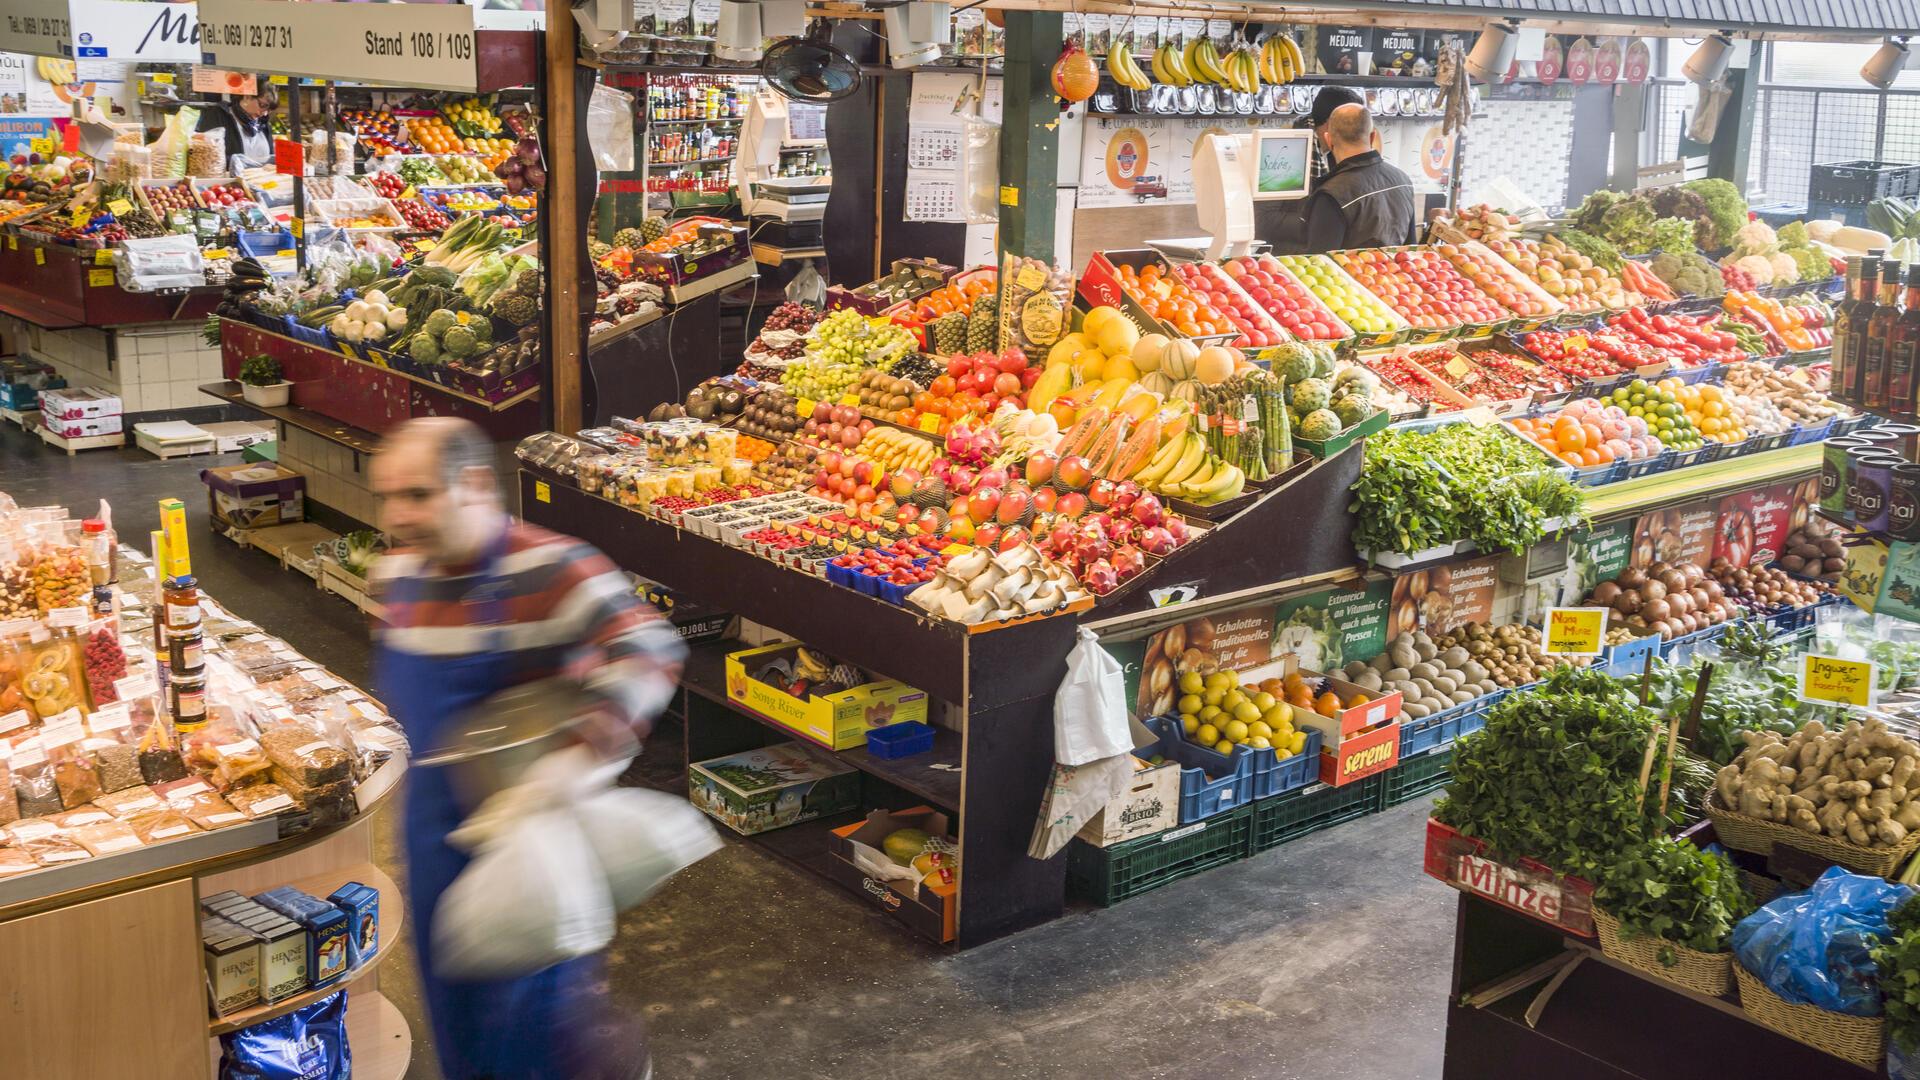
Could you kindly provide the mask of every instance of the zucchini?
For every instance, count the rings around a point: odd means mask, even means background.
[[[326,305],[312,310],[299,317],[298,322],[303,325],[312,328],[317,328],[323,326],[335,316],[344,312],[345,308],[340,305]]]

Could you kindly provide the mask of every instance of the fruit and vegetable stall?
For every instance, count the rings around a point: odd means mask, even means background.
[[[831,290],[826,310],[783,303],[729,373],[570,437],[544,433],[521,444],[523,512],[591,540],[645,579],[695,645],[686,708],[688,762],[798,742],[853,791],[817,813],[731,826],[774,854],[845,882],[834,848],[870,811],[938,811],[952,830],[938,885],[852,890],[871,899],[904,892],[957,907],[957,920],[915,929],[965,947],[1056,916],[1069,898],[1108,904],[1434,790],[1448,782],[1456,740],[1480,729],[1502,702],[1568,676],[1679,680],[1726,635],[1793,631],[1835,606],[1845,538],[1818,512],[1825,439],[1874,429],[1875,418],[1830,397],[1827,351],[1816,334],[1851,251],[1837,247],[1801,281],[1679,290],[1593,234],[1523,233],[1503,215],[1480,207],[1441,224],[1432,243],[1405,248],[1183,263],[1150,249],[1097,252],[1079,274],[1015,255],[972,269],[902,259],[875,283]],[[1052,695],[1082,629],[1119,665],[1136,737],[1130,793],[1096,808],[1059,853],[1037,826],[1053,760]],[[1575,649],[1547,632],[1550,608],[1597,614],[1590,648]]]

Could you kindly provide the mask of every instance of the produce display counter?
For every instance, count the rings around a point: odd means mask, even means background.
[[[294,427],[347,447],[361,454],[371,454],[378,449],[379,437],[369,431],[340,423],[325,415],[299,406],[263,406],[245,400],[240,382],[226,381],[201,385],[201,392],[235,405],[261,413],[281,425]]]
[[[474,421],[496,438],[511,439],[533,431],[539,422],[538,386],[499,402],[491,402],[434,381],[322,348],[236,320],[222,319],[222,366],[229,379],[236,376],[245,358],[262,353],[278,359],[285,378],[294,383],[293,403],[301,409],[377,434],[418,416],[455,415]]]
[[[58,245],[45,245],[11,234],[0,249],[0,312],[47,329],[102,328],[169,322],[200,322],[212,311],[222,291],[216,286],[159,293],[135,293],[117,286],[111,265],[100,265],[97,252]]]
[[[1588,939],[1570,936],[1485,900],[1463,895],[1458,901],[1452,983],[1448,1010],[1444,1075],[1449,1080],[1472,1080],[1492,1076],[1550,1075],[1571,1080],[1686,1080],[1709,1075],[1798,1075],[1863,1080],[1876,1074],[1755,1024],[1733,1001],[1703,995],[1648,977],[1604,957]],[[1578,960],[1563,977],[1555,961]]]
[[[898,760],[878,758],[861,749],[840,752],[838,759],[877,783],[862,805],[900,793],[889,809],[924,802],[956,814],[961,860],[956,945],[970,947],[1058,917],[1065,904],[1065,852],[1042,862],[1026,854],[1053,762],[1053,700],[1081,622],[1152,610],[1155,589],[1179,586],[1220,598],[1253,589],[1285,589],[1303,580],[1357,573],[1343,508],[1346,490],[1359,467],[1357,446],[1262,493],[1250,507],[1156,564],[1082,615],[1059,615],[982,631],[847,590],[578,490],[566,479],[528,467],[520,473],[519,496],[524,518],[593,543],[623,566],[709,609],[729,612],[846,661],[924,691],[934,699],[928,720],[938,730],[932,752]],[[747,646],[727,641],[697,648],[687,674],[688,761],[764,745],[774,724],[728,697],[720,665],[725,654]],[[792,825],[748,838],[762,849],[815,872],[826,873],[828,831],[863,819],[864,811]],[[1297,540],[1278,544],[1283,529]]]
[[[1818,473],[1824,448],[1815,443],[1755,454],[1631,480],[1592,491],[1586,497],[1587,511],[1596,520],[1615,518],[1696,499],[1766,484],[1807,478]]]

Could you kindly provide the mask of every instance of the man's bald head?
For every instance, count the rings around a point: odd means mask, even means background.
[[[412,420],[390,431],[372,466],[372,486],[380,505],[381,526],[402,546],[417,548],[438,559],[457,562],[471,557],[498,530],[503,504],[493,466],[493,447],[479,427],[456,417],[433,417]]]
[[[1366,106],[1362,104],[1346,104],[1337,108],[1329,115],[1325,130],[1329,136],[1332,150],[1337,158],[1371,149],[1374,130],[1372,118]]]

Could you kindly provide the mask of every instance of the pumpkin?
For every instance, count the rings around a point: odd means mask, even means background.
[[[1195,361],[1193,376],[1206,385],[1217,385],[1226,381],[1233,373],[1238,355],[1232,350],[1216,344],[1200,350]]]
[[[1194,377],[1196,364],[1200,351],[1197,345],[1190,340],[1182,338],[1170,341],[1162,355],[1160,368],[1176,381],[1185,380]]]

